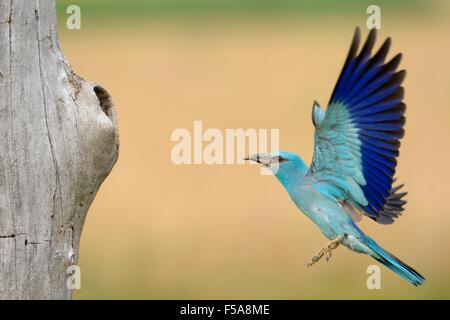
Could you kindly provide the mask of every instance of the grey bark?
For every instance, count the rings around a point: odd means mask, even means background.
[[[85,80],[75,74],[61,52],[57,34],[55,0],[0,0],[0,299],[70,299],[72,294],[66,284],[68,267],[77,263],[80,236],[88,209],[100,186],[111,170],[118,157],[118,133],[114,106],[108,93],[103,88]]]

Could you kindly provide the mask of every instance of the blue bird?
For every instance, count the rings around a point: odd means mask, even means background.
[[[322,232],[330,241],[306,266],[310,267],[325,256],[327,262],[331,257],[332,251],[341,244],[353,251],[369,255],[415,286],[421,285],[425,281],[424,277],[412,268],[384,249],[360,230],[356,223],[364,215],[381,224],[391,224],[401,213],[406,202],[403,198],[407,193],[399,191],[403,185],[395,185],[394,178],[401,139],[404,135],[405,113],[406,106],[403,102],[404,89],[401,85],[406,75],[405,70],[397,71],[402,55],[398,54],[389,61],[385,62],[392,40],[388,37],[375,54],[371,54],[376,38],[376,29],[371,30],[366,41],[359,51],[360,29],[356,28],[348,55],[326,110],[322,109],[318,103],[314,102],[312,112],[312,121],[315,127],[315,143],[313,160],[309,168],[297,154],[284,151],[278,151],[253,155],[245,159],[257,162],[271,170],[286,190],[298,208],[319,227]]]

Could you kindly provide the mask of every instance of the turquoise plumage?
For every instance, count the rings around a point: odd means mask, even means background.
[[[271,169],[299,209],[314,222],[331,242],[318,253],[307,266],[312,265],[324,256],[329,259],[333,250],[340,244],[356,252],[368,254],[414,285],[421,285],[425,279],[416,271],[382,248],[358,228],[356,222],[364,215],[382,224],[391,224],[400,215],[406,202],[403,198],[407,193],[400,191],[402,185],[394,186],[394,178],[401,139],[404,135],[405,113],[406,106],[403,102],[404,90],[401,85],[407,73],[403,70],[397,71],[401,58],[401,53],[385,63],[391,42],[389,37],[373,56],[372,51],[376,37],[376,29],[371,30],[366,41],[359,52],[360,30],[357,28],[345,63],[329,102],[328,107],[325,112],[316,101],[313,105],[312,118],[315,129],[314,139],[315,143],[313,160],[309,168],[297,154],[284,151],[277,151],[267,154],[259,154],[247,157]]]

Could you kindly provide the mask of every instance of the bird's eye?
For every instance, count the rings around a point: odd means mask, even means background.
[[[282,157],[283,156],[278,156],[277,159],[278,163],[281,163],[286,161],[288,160]]]

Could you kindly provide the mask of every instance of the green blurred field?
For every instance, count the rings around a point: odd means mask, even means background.
[[[64,5],[70,1],[58,1],[62,48],[77,72],[84,77],[104,85],[112,95],[118,110],[121,139],[121,152],[119,162],[101,189],[88,215],[81,243],[82,289],[75,292],[75,298],[188,298],[192,299],[241,298],[294,299],[313,298],[450,298],[450,204],[447,184],[450,178],[450,90],[450,34],[449,5],[444,1],[433,1],[430,8],[424,1],[398,2],[382,10],[382,28],[379,37],[393,36],[393,52],[404,52],[403,67],[409,71],[406,83],[407,127],[398,169],[399,179],[407,184],[409,201],[406,214],[392,226],[381,226],[364,220],[361,227],[388,249],[424,274],[428,281],[422,288],[414,288],[382,267],[382,290],[369,291],[366,287],[366,268],[374,261],[339,247],[329,264],[321,263],[308,271],[304,265],[326,240],[312,223],[300,214],[274,178],[260,175],[257,166],[174,166],[170,159],[170,133],[177,128],[192,128],[193,120],[202,120],[206,128],[280,128],[281,148],[301,153],[306,160],[312,157],[313,128],[309,117],[313,99],[326,104],[343,62],[355,25],[365,26],[365,6],[355,2],[345,7],[326,7],[331,1],[319,1],[324,8],[294,6],[288,11],[268,9],[262,14],[252,14],[252,9],[230,9],[213,20],[208,10],[167,11],[154,20],[152,2],[135,1],[131,2],[81,1],[82,30],[71,31],[64,28]],[[135,10],[142,12],[134,18]]]

